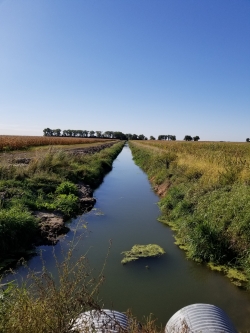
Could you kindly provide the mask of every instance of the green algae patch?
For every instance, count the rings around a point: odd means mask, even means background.
[[[228,268],[227,266],[221,265],[217,265],[211,262],[206,265],[212,270],[224,273],[230,280],[232,283],[239,287],[245,288],[247,283],[247,278],[245,274],[241,271],[234,268]]]
[[[123,264],[125,264],[131,261],[134,261],[140,258],[150,257],[154,257],[159,256],[165,254],[165,253],[164,249],[160,247],[161,246],[155,244],[141,245],[135,244],[130,251],[125,251],[121,253],[124,254],[124,257],[121,262]]]

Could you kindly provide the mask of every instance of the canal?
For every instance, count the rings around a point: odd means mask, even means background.
[[[87,253],[90,264],[96,274],[101,270],[105,261],[110,243],[112,243],[104,270],[105,282],[101,288],[99,297],[104,308],[112,308],[121,312],[131,309],[134,315],[139,319],[152,313],[158,319],[158,323],[164,325],[173,314],[181,308],[192,303],[209,303],[220,307],[227,312],[238,330],[242,332],[247,331],[250,327],[250,293],[239,289],[220,273],[211,271],[206,267],[187,260],[184,253],[174,243],[173,233],[170,228],[157,221],[160,213],[157,203],[159,199],[152,189],[146,175],[139,167],[134,164],[129,147],[125,146],[123,150],[113,164],[113,169],[105,178],[103,182],[94,194],[98,202],[92,211],[73,220],[69,223],[70,231],[55,247],[45,246],[40,247],[47,267],[53,273],[55,269],[53,250],[58,259],[74,239],[77,243],[75,251],[78,255]],[[128,250],[135,244],[148,244],[154,243],[163,247],[166,253],[163,257],[143,259],[123,265],[121,263],[122,257],[121,252]],[[28,263],[29,268],[38,270],[42,269],[39,256],[32,258]],[[21,267],[18,272],[19,279],[27,274],[27,269]]]

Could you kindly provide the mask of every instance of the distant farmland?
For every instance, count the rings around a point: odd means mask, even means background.
[[[34,136],[12,136],[2,135],[0,138],[0,151],[18,150],[22,149],[26,149],[35,146],[58,145],[63,145],[86,144],[92,144],[100,142],[109,141],[110,139],[97,138],[93,138],[61,137],[56,137]]]

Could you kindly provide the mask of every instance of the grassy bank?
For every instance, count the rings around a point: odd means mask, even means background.
[[[186,251],[188,257],[196,261],[206,263],[213,269],[222,271],[238,286],[249,284],[250,278],[250,146],[246,143],[218,143],[186,142],[130,142],[131,147],[135,162],[146,172],[155,189],[162,197],[159,204],[162,212],[161,221],[171,226],[175,231],[176,243]]]
[[[97,153],[91,155],[71,154],[65,151],[52,148],[48,149],[46,153],[36,154],[29,164],[23,165],[4,163],[0,164],[0,257],[4,258],[14,254],[22,252],[27,249],[31,245],[38,230],[37,226],[38,222],[32,213],[37,210],[58,211],[68,217],[75,215],[78,211],[79,203],[76,184],[80,181],[94,188],[100,184],[105,174],[112,169],[112,163],[121,150],[124,144],[123,142],[117,142],[112,147],[104,149]]]

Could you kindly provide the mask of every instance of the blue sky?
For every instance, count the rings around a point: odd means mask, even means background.
[[[42,135],[45,127],[67,129],[97,130],[104,131],[109,130],[147,135],[173,134],[181,141],[185,135],[199,135],[202,140],[244,141],[250,134],[250,0],[31,0],[0,0],[0,134]]]

